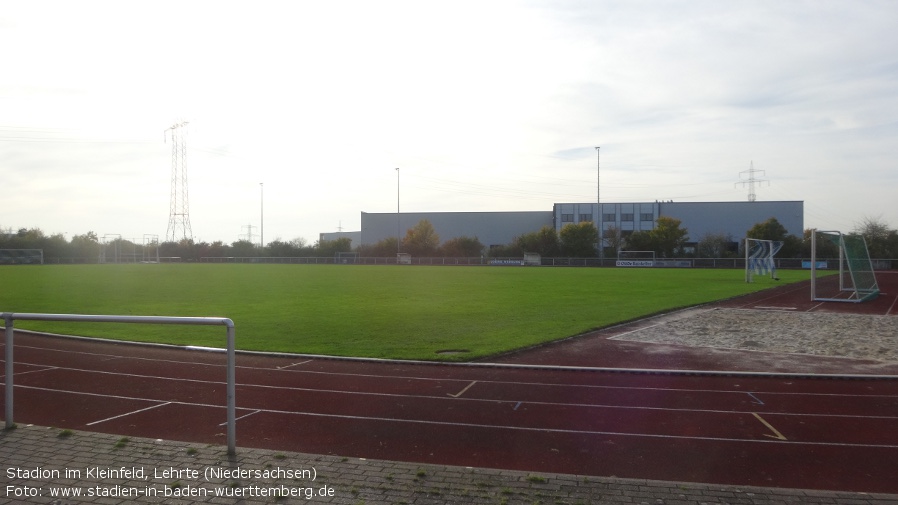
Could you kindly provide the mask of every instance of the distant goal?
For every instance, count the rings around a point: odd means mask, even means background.
[[[412,263],[412,258],[411,254],[407,253],[397,253],[397,265],[411,265]]]
[[[541,266],[542,262],[541,260],[541,256],[539,253],[525,252],[522,265],[527,266]]]
[[[359,256],[359,252],[337,252],[335,255],[335,264],[354,264],[358,263]]]
[[[752,283],[757,276],[768,276],[774,280],[778,280],[776,266],[775,255],[783,246],[783,241],[777,241],[749,238],[745,238],[745,279],[747,283]]]

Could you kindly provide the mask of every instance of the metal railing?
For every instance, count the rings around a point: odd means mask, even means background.
[[[227,442],[229,455],[236,455],[236,423],[235,414],[236,410],[235,389],[235,327],[233,321],[227,318],[207,317],[132,316],[25,313],[1,313],[5,324],[5,426],[7,430],[14,426],[13,414],[14,372],[13,350],[14,346],[14,320],[77,322],[135,323],[146,324],[199,325],[224,325],[227,330]]]

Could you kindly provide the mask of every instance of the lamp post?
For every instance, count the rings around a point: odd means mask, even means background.
[[[260,249],[264,249],[264,190],[263,183],[260,182]]]
[[[400,191],[399,180],[399,169],[397,166],[396,170],[397,178],[397,263],[398,261],[398,256],[400,252],[401,235],[400,216],[400,196],[399,189]]]

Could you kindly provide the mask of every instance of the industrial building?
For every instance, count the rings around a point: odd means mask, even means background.
[[[597,212],[598,203],[555,203],[552,211],[488,212],[453,212],[361,213],[360,244],[353,243],[353,247],[360,245],[372,245],[387,238],[405,236],[406,231],[422,220],[429,220],[442,241],[462,236],[475,237],[488,247],[507,245],[518,236],[537,231],[545,226],[552,226],[559,232],[564,225],[587,221],[601,222],[603,231],[613,227],[620,230],[624,236],[635,231],[651,230],[660,216],[681,220],[681,227],[688,231],[689,241],[694,243],[708,234],[730,235],[736,242],[744,237],[747,231],[756,224],[775,218],[784,226],[788,234],[802,236],[804,228],[803,201],[705,202],[655,202],[647,203],[601,203],[601,212]]]

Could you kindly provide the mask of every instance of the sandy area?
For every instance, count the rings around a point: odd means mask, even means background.
[[[898,363],[898,317],[816,312],[796,312],[715,308],[685,311],[659,319],[657,323],[615,336],[614,340],[684,345],[694,347],[706,347],[867,359]]]

